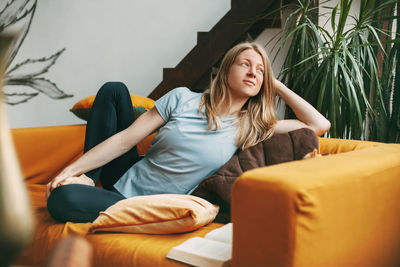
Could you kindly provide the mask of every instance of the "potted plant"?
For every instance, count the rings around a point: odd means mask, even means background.
[[[281,71],[278,77],[297,93],[313,105],[330,120],[332,126],[327,136],[339,138],[372,139],[376,136],[369,133],[379,124],[377,120],[391,121],[392,141],[399,142],[400,127],[392,123],[399,120],[399,82],[398,55],[397,50],[399,39],[389,30],[384,30],[379,22],[397,20],[395,16],[384,16],[383,10],[395,7],[397,0],[376,1],[372,0],[360,0],[359,17],[351,15],[350,10],[353,4],[353,0],[340,0],[336,6],[327,8],[328,14],[319,14],[318,1],[306,0],[298,0],[284,24],[282,35],[278,35],[273,39],[278,54],[286,43],[292,41]],[[318,25],[317,18],[321,16],[330,18],[322,25]],[[397,80],[388,85],[389,78],[393,81],[393,73],[397,74]],[[286,113],[287,118],[293,116],[289,109]],[[332,30],[325,29],[328,22]],[[383,61],[378,60],[378,55],[382,55]],[[324,1],[319,6],[323,6],[329,1]],[[388,47],[392,52],[388,54]]]

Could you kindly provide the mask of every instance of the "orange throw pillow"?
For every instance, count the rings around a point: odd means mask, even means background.
[[[87,121],[89,117],[91,107],[92,107],[94,100],[96,96],[92,95],[93,96],[90,96],[80,100],[76,103],[74,105],[70,110],[73,114],[82,119]],[[147,110],[152,108],[154,105],[154,100],[153,100],[149,98],[137,95],[131,94],[131,99],[135,114],[137,117]],[[141,114],[136,114],[136,113],[140,113]]]
[[[105,211],[100,213],[99,217],[93,222],[90,231],[95,232],[103,231],[108,232],[142,233],[151,234],[166,234],[187,232],[192,231],[212,222],[220,208],[201,198],[189,195],[171,194],[160,194],[154,195],[139,196],[119,201]]]

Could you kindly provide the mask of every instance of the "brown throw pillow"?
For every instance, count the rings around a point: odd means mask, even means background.
[[[315,149],[319,149],[319,143],[318,138],[314,132],[307,128],[302,128],[283,134],[276,134],[269,139],[245,150],[240,150],[224,165],[214,174],[202,181],[196,189],[191,194],[203,198],[216,205],[220,206],[220,210],[215,221],[225,223],[230,222],[230,211],[231,193],[233,185],[236,180],[243,172],[259,167],[271,165],[296,160],[301,160],[306,154],[311,152]]]

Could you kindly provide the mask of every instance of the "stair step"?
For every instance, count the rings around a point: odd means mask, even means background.
[[[240,1],[241,0],[231,0],[231,8],[237,5]]]
[[[197,44],[199,44],[207,41],[209,36],[209,32],[197,32]]]
[[[163,71],[163,79],[170,79],[174,77],[176,77],[176,76],[178,72],[175,68],[164,68]]]

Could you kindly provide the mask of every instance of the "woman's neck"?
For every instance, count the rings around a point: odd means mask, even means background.
[[[235,115],[239,113],[246,102],[247,102],[248,98],[246,99],[236,100],[232,100],[231,104],[229,106],[229,100],[227,99],[223,102],[221,102],[217,110],[219,111],[217,112],[219,116],[231,115]]]

